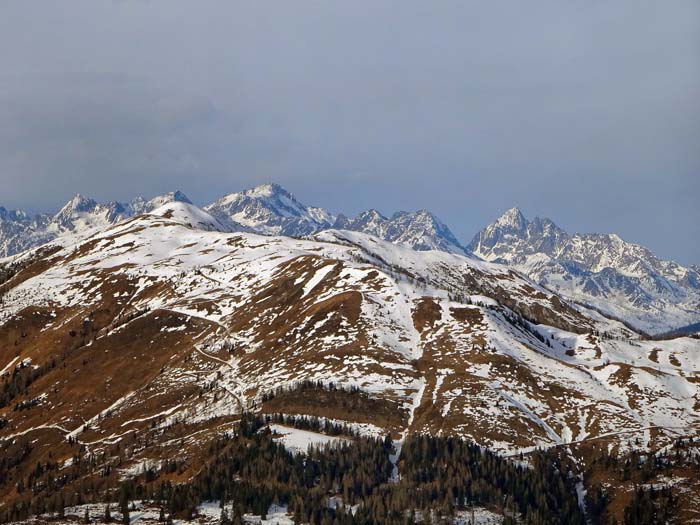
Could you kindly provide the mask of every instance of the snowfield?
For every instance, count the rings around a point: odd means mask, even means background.
[[[309,448],[322,448],[325,446],[337,446],[350,440],[345,438],[329,436],[315,432],[307,431],[281,425],[277,424],[270,424],[269,428],[276,440],[284,445],[287,449],[296,453],[306,453]]]

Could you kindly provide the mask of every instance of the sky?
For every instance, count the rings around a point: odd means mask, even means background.
[[[431,209],[465,242],[509,207],[518,206],[526,216],[548,216],[570,232],[613,232],[684,264],[700,264],[700,1],[559,1],[294,1],[70,0],[55,2],[3,0],[0,4],[0,205],[35,212],[56,210],[78,191],[99,200],[122,200],[180,189],[200,206],[228,193],[266,182],[279,182],[304,202],[349,215],[373,207],[388,215],[397,210]]]

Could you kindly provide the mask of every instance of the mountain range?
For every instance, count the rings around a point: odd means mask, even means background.
[[[623,320],[635,327],[651,333],[658,333],[697,323],[700,312],[700,273],[697,267],[684,267],[674,262],[661,260],[646,248],[625,241],[615,234],[568,234],[548,218],[528,220],[514,207],[478,233],[466,247],[469,252],[483,259],[508,265],[527,275],[545,287],[552,289],[571,300],[599,310],[603,313]]]
[[[695,456],[700,418],[700,340],[684,337],[661,341],[648,340],[621,323],[566,299],[506,265],[443,250],[414,250],[363,232],[323,228],[300,238],[249,232],[273,205],[279,208],[271,228],[297,227],[329,217],[282,198],[269,201],[266,189],[264,205],[247,201],[257,212],[228,215],[217,206],[202,210],[180,196],[155,209],[82,234],[61,235],[49,243],[3,260],[0,266],[0,448],[0,501],[14,502],[12,517],[29,507],[39,514],[60,496],[79,506],[82,497],[106,497],[127,478],[155,491],[161,482],[177,486],[194,481],[244,413],[296,416],[303,427],[269,426],[276,433],[305,432],[304,439],[325,441],[329,437],[309,431],[309,420],[348,425],[354,436],[390,437],[395,481],[399,479],[406,460],[400,451],[411,435],[460,436],[502,456],[526,459],[540,449],[562,450],[571,464],[566,483],[578,484],[579,505],[593,507],[607,500],[619,520],[637,480],[604,470],[601,449],[625,459],[632,454],[681,450]],[[673,483],[679,515],[690,516],[700,496],[700,480],[678,462],[648,483]],[[226,199],[226,203],[245,202],[249,196]],[[274,434],[286,447],[301,447]],[[507,502],[498,511],[508,514]]]
[[[60,236],[74,234],[81,234],[116,223],[130,217],[149,212],[169,202],[178,201],[190,203],[186,196],[178,191],[174,191],[149,200],[139,197],[125,203],[114,201],[106,203],[99,203],[78,193],[55,214],[43,213],[31,216],[20,210],[9,211],[0,206],[0,257],[6,257],[46,243]]]
[[[303,204],[281,186],[274,184],[264,184],[241,192],[229,194],[203,208],[210,218],[209,229],[302,237],[330,229],[357,231],[421,251],[437,250],[474,257],[507,265],[572,301],[627,323],[634,329],[652,334],[696,332],[695,326],[700,320],[700,272],[697,267],[684,267],[674,262],[661,260],[646,248],[625,241],[615,234],[568,234],[548,218],[528,221],[517,208],[511,209],[481,231],[464,246],[442,221],[425,209],[414,212],[399,211],[388,217],[373,209],[363,212],[352,218]],[[102,204],[78,194],[55,215],[41,214],[31,217],[20,210],[10,211],[0,207],[0,256],[9,256],[48,242],[62,235],[88,235],[92,231],[153,210],[169,202],[193,203],[182,193],[177,191],[146,200],[140,197],[125,203],[114,201]]]

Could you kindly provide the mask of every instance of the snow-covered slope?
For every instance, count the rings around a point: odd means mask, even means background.
[[[150,200],[139,197],[127,203],[113,201],[106,203],[99,203],[78,193],[54,215],[42,214],[31,217],[20,210],[8,211],[0,206],[0,259],[46,243],[61,236],[85,233],[96,228],[102,228],[136,215],[150,212],[170,202],[192,203],[183,193],[177,191],[158,196]]]
[[[370,234],[392,242],[419,250],[439,250],[464,254],[464,249],[448,227],[429,211],[398,212],[388,219],[375,210],[364,212],[353,219],[341,215],[337,217],[324,209],[303,204],[278,184],[263,184],[238,193],[232,193],[203,208],[215,221],[217,230],[250,232],[268,235],[305,236],[330,228],[355,230]],[[54,216],[44,214],[31,218],[19,210],[10,212],[0,207],[0,257],[11,255],[45,243],[63,235],[74,234],[109,225],[137,215],[150,212],[169,202],[192,202],[180,192],[173,192],[148,200],[139,197],[127,203],[113,202],[99,204],[91,199],[78,194]]]
[[[220,231],[217,219],[189,203],[175,202],[86,235],[69,235],[0,262],[0,373],[4,386],[0,406],[0,443],[13,459],[10,476],[0,480],[0,499],[15,497],[16,480],[30,476],[38,464],[50,462],[57,480],[68,470],[79,446],[89,452],[100,469],[100,458],[113,457],[116,450],[129,450],[119,472],[133,474],[167,459],[196,470],[217,437],[230,430],[243,410],[326,417],[399,440],[413,431],[461,436],[506,454],[559,445],[606,446],[610,451],[662,447],[676,439],[700,432],[700,340],[687,338],[648,342],[622,324],[582,308],[573,308],[563,299],[506,266],[443,251],[415,251],[354,230],[323,230],[306,239]]]
[[[210,214],[188,202],[180,201],[174,201],[164,204],[148,213],[151,215],[171,220],[180,224],[201,230],[210,231],[218,231],[223,232],[228,230],[225,226]]]
[[[669,440],[680,429],[697,429],[700,424],[699,340],[684,338],[661,342],[645,341],[619,323],[570,307],[556,295],[503,266],[441,251],[417,252],[359,232],[328,230],[307,239],[200,230],[198,224],[215,225],[189,205],[179,203],[114,225],[83,241],[68,237],[54,248],[12,257],[15,270],[1,286],[0,347],[14,349],[1,355],[0,369],[6,373],[24,361],[41,366],[53,359],[54,365],[11,401],[28,409],[1,408],[0,417],[8,420],[4,438],[36,432],[37,439],[50,441],[69,435],[99,450],[101,443],[118,441],[128,429],[161,429],[173,421],[199,426],[198,440],[205,439],[207,427],[245,409],[266,410],[265,394],[283,386],[293,390],[284,400],[284,410],[329,416],[378,426],[397,435],[410,431],[458,434],[504,452],[606,436],[625,447],[631,434],[644,446]],[[292,392],[301,380],[357,388],[370,398],[358,398],[357,404],[374,403],[365,411],[329,406],[317,408]]]
[[[569,234],[548,219],[536,218],[529,222],[518,209],[511,209],[476,235],[467,248],[476,255],[486,260],[508,264],[540,283],[573,300],[586,304],[624,320],[641,329],[653,333],[663,332],[700,321],[700,274],[696,268],[685,268],[672,261],[659,260],[649,249],[625,241],[615,234]]]
[[[304,205],[278,184],[265,184],[237,193],[232,193],[205,207],[206,211],[189,209],[188,213],[201,215],[190,224],[208,225],[207,229],[304,237],[329,229],[350,230],[364,233],[421,251],[439,250],[459,254],[472,253],[486,260],[506,264],[573,301],[621,319],[642,330],[652,333],[661,333],[700,322],[700,272],[695,267],[685,268],[673,262],[660,260],[647,249],[624,241],[614,234],[568,234],[550,220],[537,218],[529,221],[516,209],[509,210],[474,237],[468,247],[463,247],[447,226],[429,211],[398,212],[388,218],[375,210],[369,210],[352,219],[343,215],[336,216],[320,208]],[[0,257],[15,254],[66,235],[86,236],[92,231],[156,209],[169,202],[191,203],[181,192],[175,192],[148,200],[139,197],[128,203],[113,202],[101,204],[78,194],[54,216],[44,214],[30,217],[20,211],[10,211],[0,208]]]

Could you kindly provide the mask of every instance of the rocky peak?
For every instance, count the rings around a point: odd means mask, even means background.
[[[449,228],[432,213],[424,208],[415,212],[398,211],[391,217],[383,239],[411,247],[417,250],[441,250],[455,253],[464,253],[463,248]]]
[[[389,219],[384,216],[374,208],[366,211],[362,212],[353,219],[349,218],[342,214],[338,216],[333,228],[358,231],[384,238]]]
[[[331,226],[336,219],[326,211],[320,208],[306,206],[298,201],[292,194],[277,184],[268,183],[245,190],[241,192],[229,194],[204,208],[208,212],[232,230],[242,230],[255,231],[266,234],[278,234],[296,236],[306,235]]]
[[[519,209],[515,207],[513,207],[504,212],[494,223],[496,227],[510,231],[524,231],[527,227],[529,223]]]
[[[21,222],[29,220],[29,216],[21,209],[12,210],[8,210],[0,205],[0,221],[4,221]]]
[[[97,204],[96,201],[83,195],[78,193],[68,201],[68,203],[61,209],[68,212],[72,211],[81,212],[89,211],[95,208]]]
[[[626,241],[616,234],[568,234],[549,219],[536,218],[529,221],[514,207],[478,233],[467,247],[474,254],[486,260],[509,264],[538,282],[578,302],[592,305],[600,310],[626,320],[635,326],[652,333],[697,321],[700,317],[697,308],[700,301],[699,275],[691,268],[684,268],[674,262],[661,260],[645,247]]]
[[[182,202],[188,204],[192,204],[192,201],[182,192],[176,189],[176,191],[157,196],[147,201],[141,198],[140,202],[142,202],[143,209],[140,213],[149,212],[169,203],[176,202]],[[135,207],[135,201],[132,201],[132,206]]]

